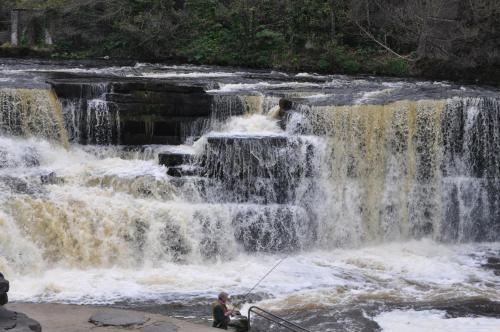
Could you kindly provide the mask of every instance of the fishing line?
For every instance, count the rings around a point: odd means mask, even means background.
[[[277,268],[287,257],[284,257],[278,261],[260,280],[247,292],[239,302],[238,307],[246,298],[261,282]]]

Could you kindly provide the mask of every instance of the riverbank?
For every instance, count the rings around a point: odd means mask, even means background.
[[[21,312],[38,321],[41,325],[44,332],[76,332],[91,331],[95,332],[132,331],[155,332],[155,331],[184,332],[206,332],[213,331],[212,328],[179,320],[169,317],[161,315],[138,312],[127,310],[88,306],[57,304],[43,304],[11,303],[6,306],[9,310]],[[112,320],[116,321],[123,317],[128,317],[132,323],[135,320],[137,324],[128,325],[104,326],[100,326],[90,322],[89,318],[99,316],[105,316],[108,321]]]

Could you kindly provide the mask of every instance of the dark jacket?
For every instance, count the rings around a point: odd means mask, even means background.
[[[229,317],[225,315],[228,310],[226,306],[218,301],[217,301],[213,303],[212,308],[212,313],[214,321],[213,323],[213,327],[214,327],[227,330],[230,319]]]

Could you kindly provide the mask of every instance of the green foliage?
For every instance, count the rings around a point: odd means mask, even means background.
[[[399,76],[408,75],[409,69],[409,67],[408,62],[403,59],[399,58],[395,59],[389,59],[387,63],[384,72],[390,75]]]
[[[362,37],[359,29],[352,21],[353,1],[344,0],[185,0],[182,7],[177,6],[178,0],[4,0],[10,6],[45,9],[56,27],[53,32],[56,44],[53,56],[71,58],[102,56],[159,59],[182,57],[189,61],[200,63],[296,70],[307,70],[353,74],[362,73],[396,75],[408,74],[408,63],[387,53],[370,40]]]

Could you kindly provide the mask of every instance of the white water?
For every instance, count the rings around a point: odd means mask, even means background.
[[[375,317],[375,321],[381,326],[383,332],[432,332],[437,331],[472,332],[485,332],[500,331],[500,320],[493,318],[464,317],[454,318],[450,318],[446,317],[446,312],[435,310],[427,311],[416,311],[412,310],[408,311],[398,310],[397,311],[387,312]]]
[[[374,84],[369,80],[353,80],[346,77],[320,77],[326,82],[264,82],[219,84],[221,88],[211,91],[216,103],[208,134],[192,145],[176,147],[150,146],[142,152],[125,152],[122,147],[72,145],[66,150],[63,135],[47,135],[30,128],[25,138],[0,137],[0,268],[12,282],[12,300],[110,304],[119,301],[137,302],[146,301],[165,302],[212,298],[221,290],[242,295],[282,257],[288,257],[256,290],[266,297],[257,304],[273,310],[329,309],[339,304],[347,306],[370,302],[399,303],[477,299],[500,300],[500,279],[482,266],[488,256],[498,256],[500,243],[442,244],[438,240],[469,241],[486,238],[496,240],[495,199],[491,190],[498,182],[498,147],[500,143],[497,99],[457,98],[446,100],[402,101],[385,105],[363,105],[408,85],[402,82],[385,82],[369,92],[363,89],[355,95],[356,106],[304,106],[290,117],[286,133],[266,114],[278,104],[280,98],[263,90],[283,89],[286,96],[326,102],[333,94],[321,92],[322,88],[348,88],[350,84],[366,87]],[[385,330],[401,330],[402,324],[421,329],[455,329],[464,326],[496,327],[497,323],[485,318],[443,319],[440,311],[390,311],[375,318]],[[94,72],[167,78],[226,78],[234,75],[193,66],[154,66],[137,64],[132,75],[129,68],[98,69]],[[167,168],[157,165],[156,154],[164,149],[194,155],[196,162],[182,167],[198,167],[201,159],[213,174],[207,178],[188,176],[181,185],[166,174]],[[112,114],[101,99],[87,100],[86,116],[93,121],[95,131],[85,133],[92,143],[110,144],[119,123],[119,114]],[[78,104],[65,104],[67,126],[71,138],[79,137]],[[45,119],[54,115],[49,106],[38,112]],[[446,88],[446,84],[425,82],[420,85]],[[62,69],[64,71],[91,72],[95,69]],[[41,179],[52,173],[52,181],[45,185]],[[426,315],[430,325],[417,326]],[[5,102],[7,114],[16,108]],[[46,141],[43,135],[64,141]],[[44,89],[39,96],[52,96]],[[460,145],[449,148],[450,141]],[[54,133],[65,132],[59,126]]]
[[[179,264],[157,239],[158,227],[165,224],[165,217],[187,234],[180,238],[194,242],[185,244],[192,249],[199,245],[201,233],[193,216],[195,210],[221,217],[239,206],[230,204],[214,205],[188,204],[180,200],[177,189],[170,185],[165,167],[157,165],[155,160],[117,159],[117,148],[95,148],[72,145],[69,150],[44,140],[0,137],[0,146],[7,147],[7,158],[11,163],[0,169],[0,176],[14,176],[33,184],[35,194],[14,193],[11,189],[1,189],[0,227],[2,231],[0,267],[12,281],[11,299],[26,301],[51,301],[81,303],[111,303],[125,299],[166,301],[172,299],[212,296],[221,290],[227,290],[234,294],[241,294],[254,283],[282,256],[242,253],[230,234],[220,237],[222,248],[218,260],[207,260],[194,251],[183,256],[184,263]],[[486,252],[499,252],[500,243],[447,245],[424,239],[353,249],[316,250],[291,255],[257,290],[274,297],[261,304],[274,309],[315,306],[324,307],[340,303],[348,304],[371,299],[381,299],[389,301],[429,301],[453,298],[483,297],[500,301],[500,281],[489,271],[480,267]],[[226,134],[280,134],[275,121],[263,115],[232,118],[226,125]],[[146,244],[139,257],[133,238],[135,220],[149,225]],[[65,182],[41,187],[37,177],[52,171]],[[24,154],[35,154],[41,165],[34,167],[23,166]],[[177,147],[181,151],[197,152],[190,147]],[[25,213],[13,213],[12,206]],[[153,190],[144,195],[143,189]],[[47,227],[43,233],[39,227]]]
[[[327,252],[319,251],[289,256],[260,286],[256,291],[273,295],[274,299],[262,301],[261,306],[276,310],[304,308],[328,308],[333,305],[349,305],[371,300],[394,301],[433,301],[479,297],[500,301],[500,282],[494,274],[479,267],[482,260],[468,256],[486,250],[500,250],[500,244],[446,246],[427,240],[407,242],[357,249],[340,249]],[[147,263],[141,268],[126,269],[122,267],[74,269],[65,267],[58,267],[26,275],[11,274],[13,299],[27,301],[50,301],[80,303],[111,303],[121,300],[154,300],[162,303],[173,299],[180,300],[202,297],[212,297],[223,289],[233,294],[242,294],[272,267],[282,256],[258,256],[239,254],[229,262],[177,264],[167,262]]]

